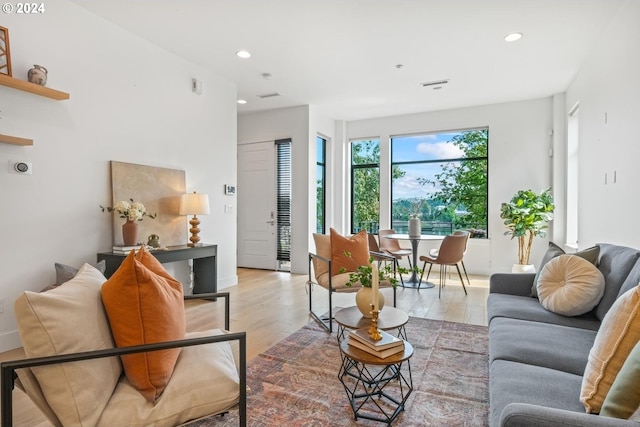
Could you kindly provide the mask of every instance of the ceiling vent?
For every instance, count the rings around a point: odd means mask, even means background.
[[[440,80],[429,82],[425,82],[420,84],[424,87],[431,87],[435,89],[438,88],[442,88],[442,86],[447,84],[449,83],[449,79],[443,79],[445,80]]]
[[[273,97],[277,97],[281,95],[280,94],[276,92],[272,93],[270,93],[259,95],[257,96],[260,98],[264,99]]]

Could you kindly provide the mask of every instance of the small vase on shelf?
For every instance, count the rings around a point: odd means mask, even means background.
[[[136,221],[128,220],[122,225],[122,230],[123,242],[125,246],[132,246],[137,245],[138,241],[139,233],[139,226]]]

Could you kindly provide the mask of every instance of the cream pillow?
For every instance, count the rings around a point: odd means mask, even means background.
[[[15,301],[15,311],[20,337],[27,358],[31,358],[109,348],[113,348],[114,344],[100,294],[101,286],[107,279],[97,270],[88,264],[84,264],[74,278],[59,287],[44,293],[25,292]],[[122,368],[119,357],[113,357],[33,368],[33,372],[50,407],[63,425],[94,426],[109,400],[122,373]]]
[[[561,255],[549,261],[543,268],[540,274],[537,285],[537,292],[541,305],[549,311],[566,316],[577,316],[588,312],[594,308],[603,296],[605,284],[604,276],[592,263],[580,257],[573,255]]]
[[[613,382],[625,361],[640,338],[640,285],[624,293],[616,300],[605,316],[598,331],[592,348],[590,352],[581,387],[580,400],[585,407],[587,413],[599,413],[605,398]]]

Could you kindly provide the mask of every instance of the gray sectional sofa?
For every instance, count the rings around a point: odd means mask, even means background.
[[[589,353],[601,321],[618,296],[640,283],[640,250],[609,244],[599,244],[600,252],[597,266],[605,278],[605,292],[600,302],[592,312],[576,317],[567,317],[545,310],[536,298],[530,296],[535,274],[495,274],[490,277],[490,293],[488,299],[490,385],[490,406],[489,423],[491,427],[504,426],[524,427],[529,426],[640,426],[639,422],[606,417],[587,413],[579,399],[583,376]]]

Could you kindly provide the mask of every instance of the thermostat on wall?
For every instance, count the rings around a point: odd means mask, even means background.
[[[225,185],[225,186],[224,190],[226,195],[235,195],[236,189],[236,187],[232,185]]]

